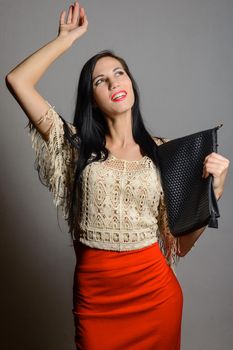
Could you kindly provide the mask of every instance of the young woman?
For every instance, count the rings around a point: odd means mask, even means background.
[[[15,67],[6,77],[7,86],[29,118],[29,129],[36,154],[37,169],[43,182],[53,194],[55,205],[61,208],[69,226],[69,231],[77,259],[74,275],[73,294],[73,312],[75,324],[75,341],[77,349],[88,350],[157,350],[180,350],[183,297],[182,291],[174,270],[174,265],[189,251],[206,227],[178,239],[169,232],[163,191],[157,159],[157,147],[164,141],[159,137],[152,137],[146,129],[140,112],[138,88],[125,61],[110,51],[102,51],[88,60],[81,71],[74,120],[72,124],[65,121],[48,102],[38,93],[35,86],[50,64],[73,45],[75,41],[87,31],[88,23],[84,9],[76,1],[69,9],[67,19],[65,10],[61,12],[58,36]],[[214,189],[218,200],[222,194],[229,164],[229,160],[218,154],[212,153],[206,157],[203,167],[203,177],[214,174]]]

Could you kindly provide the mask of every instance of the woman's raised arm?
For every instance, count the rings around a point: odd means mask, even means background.
[[[5,78],[6,84],[9,90],[22,108],[29,119],[37,128],[42,135],[44,139],[48,140],[48,133],[51,126],[51,121],[43,118],[49,108],[47,102],[39,93],[36,89],[35,86],[50,65],[61,55],[72,46],[73,43],[87,31],[88,23],[84,8],[79,6],[78,2],[75,2],[74,5],[70,5],[67,18],[65,20],[66,12],[63,10],[60,15],[58,36],[25,59],[7,74]]]

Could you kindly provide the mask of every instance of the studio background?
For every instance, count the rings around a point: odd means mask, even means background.
[[[78,80],[82,66],[91,56],[104,49],[111,49],[126,60],[140,89],[142,115],[151,134],[174,138],[210,128],[223,122],[223,126],[218,132],[219,153],[232,161],[233,141],[232,135],[233,87],[233,2],[229,0],[164,0],[156,1],[120,0],[116,1],[102,0],[82,0],[81,5],[85,8],[89,23],[87,32],[66,52],[51,65],[36,87],[43,97],[49,101],[66,120],[72,122],[74,113]],[[1,319],[0,336],[2,349],[9,350],[53,350],[75,350],[72,308],[72,290],[75,255],[68,234],[68,228],[60,212],[59,219],[62,233],[58,226],[56,209],[52,201],[52,195],[40,182],[34,167],[35,154],[25,127],[28,120],[21,108],[6,88],[5,77],[8,72],[24,59],[57,36],[60,12],[67,9],[72,2],[59,0],[23,1],[0,1],[1,89],[0,101],[1,117],[0,139],[1,155],[0,189],[1,197],[1,261],[0,265],[1,285]],[[232,169],[231,163],[223,197],[219,201],[220,214],[219,229],[207,228],[194,247],[180,262],[176,270],[184,295],[181,350],[230,350],[233,343],[233,280],[232,276],[233,256],[232,252],[233,242],[232,212],[233,204]]]

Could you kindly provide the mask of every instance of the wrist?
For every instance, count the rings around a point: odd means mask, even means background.
[[[64,51],[68,50],[72,45],[72,41],[66,37],[64,37],[60,35],[59,35],[53,40],[58,43],[59,43],[59,44]]]

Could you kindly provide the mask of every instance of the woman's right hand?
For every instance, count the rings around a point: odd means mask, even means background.
[[[59,28],[58,37],[65,39],[66,39],[72,44],[87,31],[88,25],[87,16],[86,16],[84,8],[79,6],[78,1],[75,1],[74,5],[70,5],[69,8],[67,19],[65,19],[66,13],[65,9],[61,12],[60,17]]]

